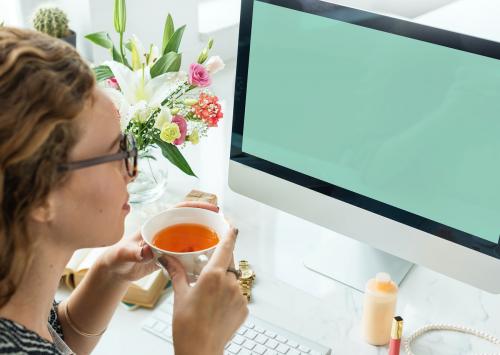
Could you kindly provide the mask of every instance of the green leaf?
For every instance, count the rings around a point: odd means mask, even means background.
[[[166,54],[170,52],[178,52],[178,51],[186,25],[184,25],[176,30],[169,40],[163,51],[163,54]]]
[[[124,64],[123,62],[123,58],[122,56],[115,46],[113,46],[111,50],[112,58],[113,60],[121,63]]]
[[[114,45],[111,50],[112,58],[113,60],[121,63],[125,65],[130,68],[131,68],[128,62],[126,57],[123,57],[116,47]]]
[[[96,78],[97,81],[100,82],[104,80],[108,79],[114,76],[113,72],[111,70],[108,66],[104,65],[101,65],[94,68],[93,68]]]
[[[97,33],[92,33],[85,36],[85,38],[97,45],[103,47],[107,49],[111,49],[113,47],[113,43],[108,33],[104,32],[95,32]]]
[[[174,32],[174,25],[172,17],[169,13],[168,15],[165,24],[164,28],[163,37],[162,49],[162,53],[165,53],[165,49],[168,43]]]
[[[187,175],[197,177],[192,170],[188,163],[175,145],[170,144],[163,141],[158,137],[154,137],[154,141],[161,149],[162,153],[171,163],[177,167]]]
[[[114,13],[114,26],[117,33],[123,33],[125,32],[126,24],[126,7],[125,0],[115,0]]]
[[[110,50],[113,60],[121,63],[125,65],[130,67],[126,58],[124,58],[114,44],[111,38],[108,33],[104,32],[97,32],[84,36],[89,40],[95,44]]]
[[[174,52],[171,52],[164,55],[157,60],[150,70],[150,74],[152,78],[168,72],[175,72],[179,71],[181,63],[182,55]]]

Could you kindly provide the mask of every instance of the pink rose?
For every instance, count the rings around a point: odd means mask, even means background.
[[[206,87],[210,85],[211,83],[211,79],[209,74],[206,68],[202,65],[197,63],[194,63],[190,65],[189,70],[189,83],[196,86],[201,87]]]
[[[175,140],[172,142],[176,145],[180,145],[184,143],[185,141],[186,136],[187,132],[187,123],[183,116],[179,115],[177,115],[172,118],[172,123],[174,123],[178,125],[180,132],[181,136]]]

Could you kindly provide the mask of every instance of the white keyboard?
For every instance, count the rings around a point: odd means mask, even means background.
[[[290,355],[332,355],[331,349],[328,348],[278,327],[255,317],[249,315],[243,326],[239,329],[230,342],[226,345],[224,355],[279,355],[283,354]],[[171,343],[172,343],[172,326],[173,304],[173,296],[169,295],[167,299],[163,301],[148,319],[142,325],[143,329]]]

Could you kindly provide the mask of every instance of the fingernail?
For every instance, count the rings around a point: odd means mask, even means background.
[[[144,258],[144,250],[145,246],[142,246],[140,250],[140,260],[142,261]]]

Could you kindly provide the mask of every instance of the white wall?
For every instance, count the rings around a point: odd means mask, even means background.
[[[161,47],[164,24],[168,14],[171,13],[173,17],[175,28],[185,24],[187,25],[181,44],[180,50],[183,54],[183,64],[196,60],[199,53],[204,47],[203,43],[198,39],[198,21],[197,8],[198,0],[129,0],[127,3],[127,29],[125,38],[129,38],[133,34],[137,35],[145,47],[152,43]],[[101,31],[106,31],[111,34],[116,43],[118,43],[118,38],[113,27],[113,14],[114,0],[88,0],[90,5],[91,23],[91,28],[92,32]],[[94,59],[97,63],[109,58],[109,54],[106,50],[95,47],[94,50]]]
[[[22,26],[22,19],[19,4],[17,1],[5,0],[0,0],[0,23],[3,22],[9,26]]]
[[[4,0],[0,0],[0,14],[6,12],[9,16],[9,20],[6,21],[7,24],[21,27],[32,28],[32,16],[37,7],[44,5],[53,5],[59,7],[68,14],[70,28],[77,33],[77,48],[83,56],[90,60],[92,59],[92,49],[90,43],[83,38],[84,35],[90,32],[90,16],[88,0]]]

